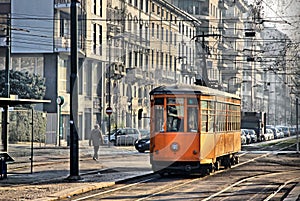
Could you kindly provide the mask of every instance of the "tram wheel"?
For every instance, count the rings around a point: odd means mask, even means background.
[[[231,161],[230,156],[227,156],[223,158],[224,162],[223,160],[224,165],[225,170],[226,169],[231,168]]]
[[[218,160],[214,163],[214,167],[215,171],[221,170],[220,169],[220,161]]]

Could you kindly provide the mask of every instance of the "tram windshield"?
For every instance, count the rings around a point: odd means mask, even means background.
[[[156,98],[154,102],[154,113],[152,117],[154,124],[155,132],[198,132],[199,128],[198,121],[199,110],[199,106],[197,98],[183,98],[169,97],[165,99],[163,98]],[[184,108],[185,104],[185,101],[187,101],[186,105],[187,107],[186,109]],[[186,121],[186,130],[184,130],[185,126]],[[166,100],[166,105],[165,103]]]

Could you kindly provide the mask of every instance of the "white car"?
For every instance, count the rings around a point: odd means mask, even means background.
[[[263,139],[267,141],[268,140],[273,140],[274,138],[274,134],[272,130],[268,128],[267,127],[266,132],[263,137],[265,138]]]

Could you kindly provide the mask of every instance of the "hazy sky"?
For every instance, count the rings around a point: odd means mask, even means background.
[[[300,33],[299,35],[300,29],[300,0],[262,0],[263,5],[264,9],[264,17],[268,20],[274,21],[272,24],[274,25],[292,38],[298,40],[296,41],[300,41]],[[256,0],[254,1],[258,1],[260,0]],[[253,3],[254,0],[252,0]]]

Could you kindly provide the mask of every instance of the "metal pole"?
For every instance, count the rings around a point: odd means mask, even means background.
[[[58,145],[60,148],[61,144],[61,137],[62,131],[61,133],[62,128],[62,124],[61,111],[61,106],[59,103],[59,125],[58,136],[59,134],[58,139]]]
[[[133,110],[133,104],[132,103],[133,97],[131,97],[131,106],[130,110],[131,114],[130,119],[131,120],[130,124],[131,128],[133,124],[132,122],[133,112],[132,114]]]
[[[298,123],[299,125],[298,120],[299,116],[298,115],[298,111],[299,107],[298,106],[299,102],[297,97],[296,99],[296,129],[297,137],[296,135],[297,141],[297,151],[299,154],[299,128]]]
[[[5,84],[4,97],[9,98],[10,96],[10,86],[9,82],[10,60],[10,29],[11,31],[10,22],[10,16],[8,13],[7,18],[6,38],[6,52],[5,71]],[[3,105],[3,110],[4,110],[2,115],[3,119],[2,126],[3,126],[2,131],[3,147],[3,151],[6,152],[8,151],[8,141],[9,121],[9,110],[8,112],[9,105],[5,105],[4,107]]]
[[[70,174],[68,178],[70,180],[80,180],[79,171],[79,163],[78,165],[79,156],[78,151],[79,153],[78,140],[78,133],[76,127],[78,123],[78,78],[77,80],[78,74],[78,55],[77,51],[78,46],[77,41],[78,35],[77,31],[78,23],[77,5],[77,0],[71,0],[71,64],[70,87]]]
[[[109,37],[108,41],[109,49],[109,58],[108,75],[108,97],[109,95],[108,100],[108,107],[111,108],[111,40]],[[108,117],[108,147],[110,147],[111,133],[111,114],[109,114]]]
[[[31,175],[33,172],[33,150],[34,134],[34,120],[33,122],[34,115],[34,111],[32,108],[31,113],[31,124],[32,128],[31,133],[31,159],[30,157],[31,163]]]
[[[9,80],[10,62],[10,34],[11,36],[10,32],[11,28],[10,23],[10,16],[8,13],[7,17],[7,21],[6,36],[6,55],[5,72],[5,94],[4,96],[8,98],[10,97],[10,85]]]

